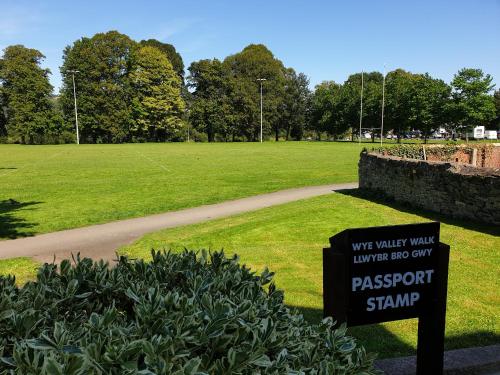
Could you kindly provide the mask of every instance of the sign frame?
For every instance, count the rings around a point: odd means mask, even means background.
[[[445,323],[449,258],[449,246],[439,242],[440,222],[430,222],[428,223],[377,227],[347,229],[330,238],[331,247],[323,249],[323,285],[324,317],[331,316],[336,322],[337,326],[345,322],[349,326],[373,324],[389,321],[413,318],[418,318],[417,371],[417,375],[431,374],[443,374]],[[403,271],[408,272],[426,272],[428,282],[421,285],[402,285],[392,286],[386,290],[376,290],[358,291],[361,287],[360,274],[370,275],[370,282],[375,274],[395,276],[399,269],[398,282]],[[399,293],[418,290],[419,299],[414,304],[384,311],[361,311],[360,301],[371,296],[387,293],[392,289]],[[364,259],[383,259],[379,261],[354,263],[358,254],[375,254],[365,256]],[[418,237],[426,238],[427,243],[422,245],[411,245],[409,239]],[[408,258],[391,258],[393,252],[408,252]],[[365,248],[358,252],[352,249],[360,244]],[[431,249],[426,257],[416,256],[423,253],[427,249]],[[403,245],[390,248],[380,248],[380,246]],[[406,280],[416,280],[408,274]],[[416,259],[411,255],[415,249]],[[368,281],[367,286],[374,286]]]

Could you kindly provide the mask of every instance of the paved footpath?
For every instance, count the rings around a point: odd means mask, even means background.
[[[112,260],[116,258],[115,251],[120,247],[130,243],[147,233],[166,228],[170,228],[197,223],[224,217],[307,198],[331,193],[337,190],[358,188],[358,183],[346,183],[290,189],[219,203],[138,218],[123,220],[97,225],[56,232],[12,240],[0,241],[0,259],[19,257],[31,257],[40,262],[52,262],[55,256],[57,261],[70,257],[72,253],[80,252],[81,256],[97,259]]]

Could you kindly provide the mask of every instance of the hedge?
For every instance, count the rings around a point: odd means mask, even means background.
[[[424,148],[425,146],[425,153],[428,157],[432,155],[443,161],[453,162],[454,161],[453,157],[457,151],[471,155],[474,149],[476,149],[486,155],[491,154],[493,146],[492,144],[487,143],[485,144],[478,144],[470,145],[456,144],[426,145],[404,144],[393,146],[387,146],[372,148],[372,151],[380,154],[404,158],[421,160],[425,159]]]
[[[187,250],[180,254],[152,251],[152,262],[121,257],[114,268],[87,258],[62,261],[61,265],[45,264],[39,269],[36,280],[18,288],[12,276],[0,277],[0,374],[308,374],[375,374],[373,359],[352,337],[347,336],[345,327],[334,329],[330,318],[316,324],[307,324],[302,315],[284,306],[284,295],[272,282],[273,274],[266,270],[259,276],[238,262],[238,257],[226,258],[223,252],[195,252]]]

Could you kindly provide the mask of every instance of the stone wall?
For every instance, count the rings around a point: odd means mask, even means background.
[[[397,201],[406,203],[412,206],[438,212],[452,217],[473,220],[491,224],[500,225],[500,170],[492,168],[480,168],[456,163],[438,162],[408,159],[371,153],[362,152],[359,164],[359,187],[380,193]]]

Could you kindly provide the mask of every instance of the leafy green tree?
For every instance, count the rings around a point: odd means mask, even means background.
[[[342,86],[332,81],[325,81],[315,87],[315,91],[312,95],[311,102],[311,107],[310,128],[318,133],[318,140],[321,140],[321,133],[326,132],[333,134],[337,133],[336,126],[343,120],[339,117],[339,113],[338,111]]]
[[[2,86],[0,83],[0,137],[5,137],[7,134],[6,123],[7,125],[7,115],[6,117],[7,111],[7,105],[6,96],[4,95]]]
[[[43,69],[40,65],[45,56],[39,50],[27,48],[21,45],[16,45],[5,48],[0,64],[1,102],[4,131],[10,136],[22,143],[43,143],[43,137],[54,127],[58,126],[55,112],[51,104],[51,99],[53,87],[50,85],[48,77],[51,72],[47,69]]]
[[[393,129],[397,135],[398,143],[400,142],[402,134],[410,129],[412,124],[411,119],[412,114],[411,107],[412,98],[414,94],[414,88],[416,77],[417,76],[402,69],[396,69],[396,70],[389,72],[386,77],[386,93],[385,102],[384,121],[386,129]]]
[[[263,83],[263,107],[264,119],[263,126],[265,135],[270,134],[271,130],[279,126],[280,108],[283,97],[285,82],[285,69],[282,62],[274,57],[271,51],[261,44],[251,44],[238,53],[227,57],[224,61],[231,73],[233,88],[233,106],[240,125],[239,133],[248,139],[254,141],[259,138],[260,130],[260,83],[256,80],[262,78],[267,80]]]
[[[495,106],[496,117],[492,120],[491,124],[492,129],[500,130],[500,89],[494,92],[493,98]]]
[[[451,92],[451,88],[443,81],[439,79],[435,79],[426,74],[417,75],[413,87],[413,94],[409,103],[410,113],[410,120],[413,124],[413,127],[423,132],[424,136],[424,142],[426,143],[431,131],[436,129],[445,124],[446,120],[445,115],[445,109],[448,104]]]
[[[217,59],[212,60],[203,60],[191,63],[189,69],[188,85],[194,90],[192,96],[192,103],[190,107],[190,121],[197,131],[206,132],[209,142],[213,142],[218,134],[227,140],[228,136],[235,133],[231,126],[233,121],[234,114],[233,108],[230,102],[231,78],[227,66]]]
[[[458,129],[463,129],[467,134],[470,129],[475,126],[488,124],[495,116],[495,106],[493,97],[489,94],[493,88],[492,77],[488,74],[484,74],[481,69],[464,68],[455,75],[451,83],[453,90],[452,94],[453,102],[451,106],[455,124]]]
[[[362,128],[379,128],[381,119],[382,95],[382,85],[383,77],[381,73],[377,72],[369,72],[363,74],[363,117]],[[339,133],[344,132],[350,127],[354,130],[353,133],[359,133],[360,105],[361,73],[356,73],[348,77],[344,83],[342,88],[343,96],[339,106],[342,111],[341,122],[340,120],[341,127],[338,129]],[[374,141],[376,130],[372,132],[372,141]]]
[[[281,103],[279,120],[274,128],[275,132],[275,140],[279,141],[280,130],[285,130],[285,139],[289,140],[291,137],[296,140],[300,140],[303,135],[310,98],[309,80],[305,74],[301,73],[297,74],[293,68],[287,68],[285,71],[285,83],[284,92]]]
[[[182,84],[184,81],[184,65],[183,60],[180,54],[178,53],[173,45],[167,43],[163,43],[155,39],[149,39],[147,40],[141,40],[140,43],[141,46],[151,46],[156,48],[163,52],[166,56],[170,62],[174,70],[178,75]]]
[[[283,135],[288,138],[301,139],[310,98],[307,77],[302,74],[297,74],[293,69],[287,68],[263,45],[249,45],[239,53],[229,56],[222,62],[218,60],[203,60],[192,63],[189,69],[188,85],[192,91],[192,99],[189,109],[189,118],[195,129],[207,133],[209,142],[217,139],[228,140],[244,139],[254,141],[260,137],[260,83],[258,79],[266,79],[263,83],[263,131],[264,137],[273,133],[277,141]]]
[[[121,142],[130,140],[130,128],[133,122],[133,118],[131,109],[132,93],[129,77],[131,66],[131,55],[136,45],[129,37],[116,31],[110,31],[106,33],[99,33],[90,38],[82,38],[74,42],[74,44],[65,48],[63,56],[63,64],[61,68],[61,73],[63,77],[63,84],[61,92],[61,102],[65,117],[68,122],[73,122],[73,86],[71,70],[80,71],[75,76],[79,117],[80,139],[84,142]]]
[[[134,123],[131,127],[131,131],[139,138],[156,141],[163,141],[178,137],[183,126],[182,117],[184,109],[184,103],[181,97],[180,84],[180,78],[163,52],[153,46],[144,46],[135,50],[132,55],[131,71],[129,75],[130,83],[133,91],[132,108]]]

